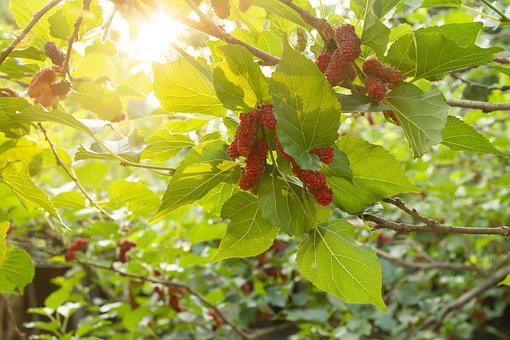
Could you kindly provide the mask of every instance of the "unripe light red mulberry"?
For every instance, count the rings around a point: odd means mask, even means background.
[[[333,52],[325,50],[318,55],[316,59],[316,63],[320,71],[324,73],[327,69],[331,60],[331,59]]]
[[[386,88],[383,81],[380,78],[372,76],[369,76],[366,80],[365,84],[365,88],[367,92],[367,94],[370,98],[373,103],[380,103],[386,96]]]
[[[397,118],[395,114],[392,110],[384,110],[383,113],[385,118],[391,122],[396,125],[400,125]]]
[[[402,73],[398,70],[386,65],[383,65],[376,57],[372,57],[363,62],[362,68],[363,72],[369,77],[371,76],[380,78],[386,83],[391,84],[395,84],[403,79]]]
[[[319,156],[319,157],[321,161],[322,162],[326,164],[330,163],[333,160],[334,156],[334,149],[332,148],[320,148],[310,151],[313,153]]]
[[[64,97],[69,93],[71,88],[71,84],[69,81],[65,80],[62,81],[57,83],[52,84],[51,87],[53,94],[60,97]]]
[[[382,63],[377,58],[373,57],[371,57],[363,62],[362,66],[362,70],[366,76],[379,76],[381,71],[383,67]]]

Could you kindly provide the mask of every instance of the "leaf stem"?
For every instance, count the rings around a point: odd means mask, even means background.
[[[498,14],[501,18],[500,21],[503,22],[510,22],[510,18],[508,17],[500,10],[487,0],[479,0],[483,3],[488,7]]]
[[[499,21],[497,18],[483,12],[475,9],[466,5],[461,4],[459,7],[467,10],[477,14],[481,16],[486,17],[494,21]]]

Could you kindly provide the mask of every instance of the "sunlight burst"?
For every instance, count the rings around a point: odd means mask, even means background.
[[[182,26],[174,19],[163,13],[158,13],[151,16],[150,20],[142,24],[135,37],[130,39],[128,32],[127,38],[123,43],[125,51],[131,56],[136,59],[148,62],[157,61],[164,61],[165,58],[172,49],[171,44],[177,40],[182,31]]]

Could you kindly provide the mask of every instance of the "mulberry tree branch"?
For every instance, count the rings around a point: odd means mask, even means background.
[[[63,63],[62,70],[63,75],[69,74],[69,66],[70,58],[72,51],[73,43],[77,40],[79,35],[79,31],[85,15],[85,13],[89,11],[91,0],[83,0],[83,6],[79,13],[77,18],[73,26],[73,32],[69,38],[66,55]]]
[[[425,321],[421,329],[423,330],[435,325],[440,327],[442,320],[444,320],[446,316],[452,312],[461,308],[465,305],[470,301],[481,294],[497,285],[500,282],[510,273],[510,266],[506,266],[492,274],[490,278],[480,285],[473,289],[465,293],[455,300],[443,308],[440,313],[437,320],[435,316],[431,316],[427,319]]]
[[[365,214],[360,217],[368,221],[376,223],[376,229],[383,228],[390,229],[399,233],[422,232],[439,232],[457,234],[489,235],[498,235],[506,237],[510,237],[510,227],[506,226],[503,226],[491,228],[487,227],[483,228],[473,227],[467,227],[449,226],[441,224],[432,226],[426,225],[416,225],[391,221],[377,216],[368,214]]]
[[[0,53],[0,66],[15,48],[27,35],[42,17],[53,8],[64,0],[53,0],[38,11],[34,13],[33,17],[30,21],[22,30],[11,44],[5,49]]]

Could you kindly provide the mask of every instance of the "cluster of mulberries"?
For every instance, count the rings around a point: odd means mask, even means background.
[[[76,258],[75,253],[76,251],[80,251],[85,250],[88,244],[87,240],[83,238],[77,238],[70,246],[67,250],[65,256],[66,260],[69,261],[73,260]]]
[[[28,94],[37,103],[41,104],[46,107],[53,105],[57,99],[63,99],[69,92],[71,88],[71,84],[65,80],[56,83],[57,73],[60,72],[60,67],[56,65],[55,66],[41,69],[38,73],[36,73],[32,79],[29,87]]]
[[[230,1],[228,0],[210,0],[211,5],[214,11],[219,18],[223,19],[227,19],[230,15]]]
[[[342,24],[335,29],[335,38],[337,43],[337,47],[334,51],[324,50],[317,58],[316,63],[333,87],[337,85],[344,79],[353,80],[357,74],[354,62],[359,56],[361,52],[361,39],[356,35],[354,26],[347,24]]]
[[[53,42],[47,42],[44,47],[44,51],[47,57],[48,56],[49,57],[54,65],[62,66],[65,59],[65,53],[64,53],[58,49],[57,45]]]
[[[362,68],[363,71],[367,77],[365,84],[365,87],[367,94],[374,103],[379,103],[384,100],[388,91],[394,88],[395,84],[402,80],[402,73],[399,71],[389,66],[383,65],[377,58],[373,57],[368,59],[363,63]]]
[[[236,132],[235,137],[229,148],[229,154],[231,158],[237,158],[241,156],[246,157],[246,163],[245,168],[239,182],[239,186],[244,190],[255,190],[264,171],[267,153],[269,148],[267,142],[262,136],[260,132],[260,124],[272,129],[276,129],[276,120],[272,111],[272,105],[263,105],[248,113],[240,113],[240,123]]]
[[[304,183],[307,188],[321,205],[327,205],[331,203],[333,198],[333,194],[332,189],[327,186],[326,182],[326,178],[324,174],[318,171],[302,169],[292,157],[284,151],[279,138],[275,135],[277,150],[282,156],[285,159],[291,163],[294,174]],[[334,152],[333,148],[322,148],[313,150],[312,153],[317,154],[323,163],[329,163],[333,160]]]

